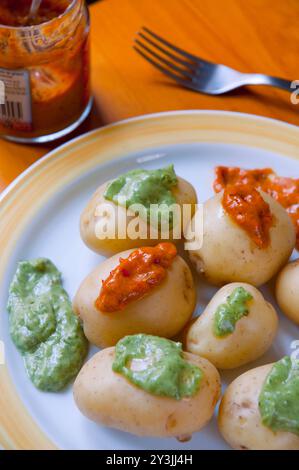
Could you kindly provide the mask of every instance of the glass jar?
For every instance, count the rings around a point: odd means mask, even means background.
[[[0,105],[0,135],[10,140],[26,143],[39,142],[47,142],[64,136],[80,125],[90,112],[92,101],[90,89],[89,52],[89,14],[84,0],[43,0],[37,17],[33,20],[28,20],[27,16],[32,0],[1,0],[0,9],[0,80],[5,92],[5,103]]]

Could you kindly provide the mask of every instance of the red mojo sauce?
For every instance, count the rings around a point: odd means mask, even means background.
[[[0,67],[7,82],[7,97],[6,109],[11,102],[20,107],[18,112],[4,112],[0,117],[0,134],[13,137],[29,139],[44,136],[49,136],[67,128],[78,121],[86,109],[90,99],[89,60],[89,24],[87,12],[83,0],[43,0],[34,19],[28,19],[32,0],[0,0]],[[12,80],[7,79],[7,71],[21,74],[21,84],[14,85]],[[31,29],[26,26],[37,25]]]
[[[95,301],[96,308],[102,312],[115,312],[123,309],[131,302],[142,298],[152,289],[160,284],[166,276],[167,270],[171,265],[177,254],[176,247],[170,242],[161,243],[154,247],[145,247],[134,250],[128,257],[124,259],[120,258],[119,265],[113,269],[107,279],[103,281],[99,296]]]
[[[213,185],[215,192],[219,192],[224,189],[229,185],[233,185],[238,184],[250,186],[256,189],[262,190],[270,195],[286,209],[290,216],[296,228],[296,246],[299,250],[299,179],[287,177],[279,177],[271,168],[248,170],[236,167],[217,166],[215,170],[216,177]]]
[[[72,0],[43,0],[40,6],[37,14],[35,18],[28,20],[29,11],[31,6],[32,0],[1,0],[0,5],[0,24],[13,27],[24,26],[38,25],[57,17],[65,12],[65,11],[72,2]]]
[[[270,243],[270,231],[273,221],[273,217],[271,213],[269,205],[265,202],[260,193],[250,185],[240,184],[233,185],[227,185],[224,190],[222,201],[222,204],[225,210],[229,215],[241,228],[245,230],[250,237],[259,248],[267,248]]]

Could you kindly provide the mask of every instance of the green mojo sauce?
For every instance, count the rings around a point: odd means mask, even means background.
[[[73,312],[70,300],[62,286],[61,275],[53,263],[47,259],[41,258],[30,261],[23,261],[18,264],[17,270],[10,286],[9,292],[8,305],[10,332],[13,342],[22,354],[28,375],[35,386],[43,391],[57,391],[63,388],[79,372],[88,349],[88,344],[79,321]]]
[[[213,329],[215,335],[219,337],[223,337],[228,335],[234,332],[236,323],[244,316],[248,315],[249,311],[247,303],[253,298],[251,294],[242,287],[237,287],[227,298],[226,303],[219,305],[215,313]]]
[[[299,436],[299,360],[293,360],[287,356],[274,364],[265,381],[259,397],[259,408],[262,419],[262,423],[274,431],[284,431],[293,433]]]
[[[182,344],[166,339],[154,336],[142,334],[138,334],[125,337],[118,342],[115,348],[115,358],[112,367],[113,371],[121,374],[126,377],[129,381],[138,387],[154,395],[169,397],[179,400],[184,397],[190,397],[198,392],[203,374],[202,370],[198,367],[187,362],[182,356]]]
[[[151,217],[159,222],[166,220],[171,224],[173,223],[173,212],[165,210],[177,202],[171,191],[172,187],[176,186],[178,182],[173,165],[164,168],[155,170],[147,170],[139,169],[130,171],[122,175],[110,183],[107,188],[104,195],[105,198],[115,203],[128,208],[134,204],[138,204],[144,207],[145,211],[145,216],[142,212],[140,216],[144,216],[149,223]],[[157,208],[149,207],[152,205],[157,205]]]

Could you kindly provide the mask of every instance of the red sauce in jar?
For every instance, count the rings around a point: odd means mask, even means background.
[[[100,294],[95,303],[97,309],[103,312],[114,312],[124,309],[130,302],[141,299],[151,290],[160,284],[166,276],[166,271],[171,265],[177,254],[176,246],[170,242],[161,243],[154,247],[145,247],[134,250],[125,260],[121,258],[119,264],[110,274],[106,280],[102,281],[102,286]]]
[[[15,27],[22,26],[38,25],[57,17],[65,12],[65,11],[72,2],[72,0],[43,0],[36,15],[33,19],[28,19],[29,14],[32,2],[32,0],[1,0],[0,7],[0,23],[3,25]]]
[[[236,167],[217,166],[215,170],[216,176],[214,183],[214,189],[216,193],[226,188],[227,185],[236,184],[246,184],[251,186],[254,188],[262,190],[270,195],[284,207],[289,214],[296,228],[296,246],[299,250],[299,179],[287,177],[279,177],[271,168],[248,170]]]
[[[31,5],[31,0],[0,0],[0,70],[15,72],[19,71],[25,74],[25,82],[29,81],[29,86],[20,85],[13,95],[7,94],[6,102],[6,109],[12,103],[19,106],[20,111],[11,113],[4,109],[0,116],[0,134],[17,138],[28,139],[51,136],[71,127],[78,122],[90,103],[89,58],[89,21],[86,7],[83,0],[43,0],[36,16],[33,20],[27,20]],[[14,88],[8,82],[5,89]],[[26,27],[36,25],[31,29]]]

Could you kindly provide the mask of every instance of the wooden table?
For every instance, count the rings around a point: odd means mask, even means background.
[[[298,65],[299,35],[298,23],[299,17],[299,0],[104,0],[90,6],[92,26],[92,75],[95,104],[92,112],[86,123],[76,133],[77,135],[93,128],[125,118],[148,113],[181,109],[222,109],[257,114],[283,120],[299,125],[299,105],[292,105],[288,93],[264,87],[251,88],[220,97],[207,96],[179,88],[138,56],[132,48],[132,42],[135,34],[142,25],[146,25],[157,32],[190,51],[206,59],[228,65],[245,72],[259,72],[283,77],[292,80],[299,79]],[[40,157],[59,144],[43,146],[24,146],[0,141],[0,191],[21,172]]]

